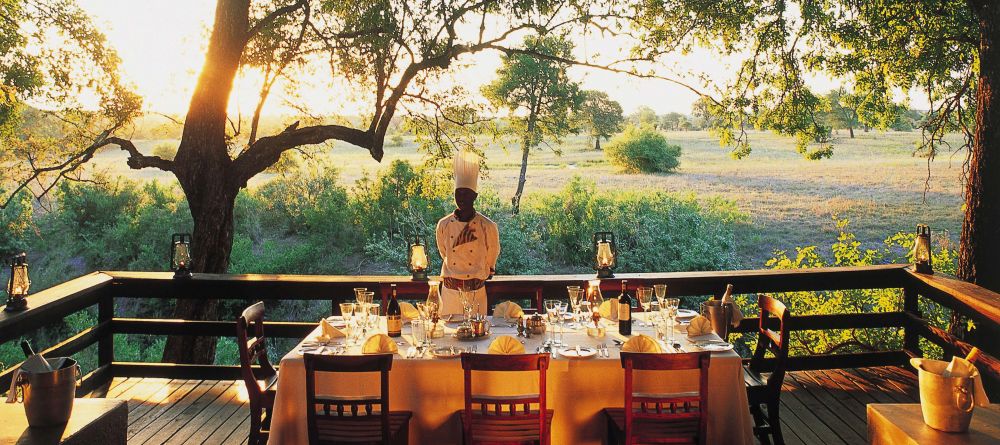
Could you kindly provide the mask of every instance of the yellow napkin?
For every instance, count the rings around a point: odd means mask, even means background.
[[[646,335],[637,335],[639,336],[633,337],[623,344],[621,351],[625,352],[652,353],[661,353],[662,350],[658,342],[653,338]]]
[[[524,315],[522,308],[517,303],[510,301],[500,302],[494,309],[493,316],[495,318],[502,318],[505,320],[515,320]]]
[[[488,354],[524,354],[525,350],[524,345],[514,338],[506,335],[497,338],[491,343],[488,349]]]
[[[419,318],[419,312],[414,305],[408,302],[399,302],[401,312],[402,320],[407,321],[414,320]]]
[[[599,312],[602,318],[612,321],[617,321],[618,317],[617,310],[617,300],[607,300],[602,302],[599,308]]]
[[[702,315],[698,315],[691,320],[687,328],[687,333],[688,337],[692,337],[706,334],[714,332],[711,321]]]
[[[362,348],[362,353],[365,354],[390,353],[398,353],[398,346],[391,338],[384,334],[376,334],[366,340]]]
[[[333,326],[325,319],[321,319],[320,324],[321,330],[320,334],[315,338],[321,342],[326,342],[339,337],[345,337],[345,334],[339,329]]]

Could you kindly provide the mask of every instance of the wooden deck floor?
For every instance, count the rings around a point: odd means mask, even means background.
[[[116,378],[109,386],[92,395],[129,399],[128,444],[242,444],[247,442],[249,410],[242,382],[201,380],[177,380],[142,378]],[[865,405],[869,403],[917,403],[918,397],[914,375],[900,368],[880,367],[855,369],[791,372],[785,378],[781,415],[783,430],[787,444],[867,444],[867,429]]]

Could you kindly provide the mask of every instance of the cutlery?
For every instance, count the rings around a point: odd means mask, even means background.
[[[674,348],[674,349],[680,352],[686,352],[682,347],[680,343],[675,343],[672,345]]]

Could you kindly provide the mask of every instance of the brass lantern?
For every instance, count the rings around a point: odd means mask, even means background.
[[[409,244],[408,253],[408,270],[411,272],[413,281],[428,281],[428,277],[427,272],[429,264],[428,257],[426,251],[426,244],[423,236],[417,234],[412,236],[412,240]]]
[[[933,274],[932,263],[931,240],[931,232],[928,225],[918,224],[916,230],[916,237],[914,241],[913,254],[914,267],[917,273],[929,274]]]
[[[192,278],[191,263],[191,234],[173,234],[171,248],[171,268],[174,272],[174,278]]]
[[[597,278],[614,278],[613,271],[616,265],[617,250],[615,236],[613,232],[595,232],[592,239],[595,260],[593,268],[597,271]]]
[[[10,267],[10,275],[7,289],[8,297],[6,304],[5,311],[11,312],[20,311],[27,309],[27,303],[26,298],[30,285],[30,281],[28,273],[28,266],[25,252],[11,258],[9,265]]]

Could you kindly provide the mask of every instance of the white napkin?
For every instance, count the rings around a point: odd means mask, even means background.
[[[733,289],[733,285],[728,284],[725,292],[722,298],[722,303],[727,303],[731,304],[733,309],[732,312],[731,327],[738,327],[743,318],[743,315],[739,307],[734,300],[732,296]]]
[[[982,379],[976,367],[970,362],[964,358],[955,355],[942,375],[944,377],[973,377],[974,391],[974,401],[976,405],[983,407],[989,405],[989,400],[982,383]]]

